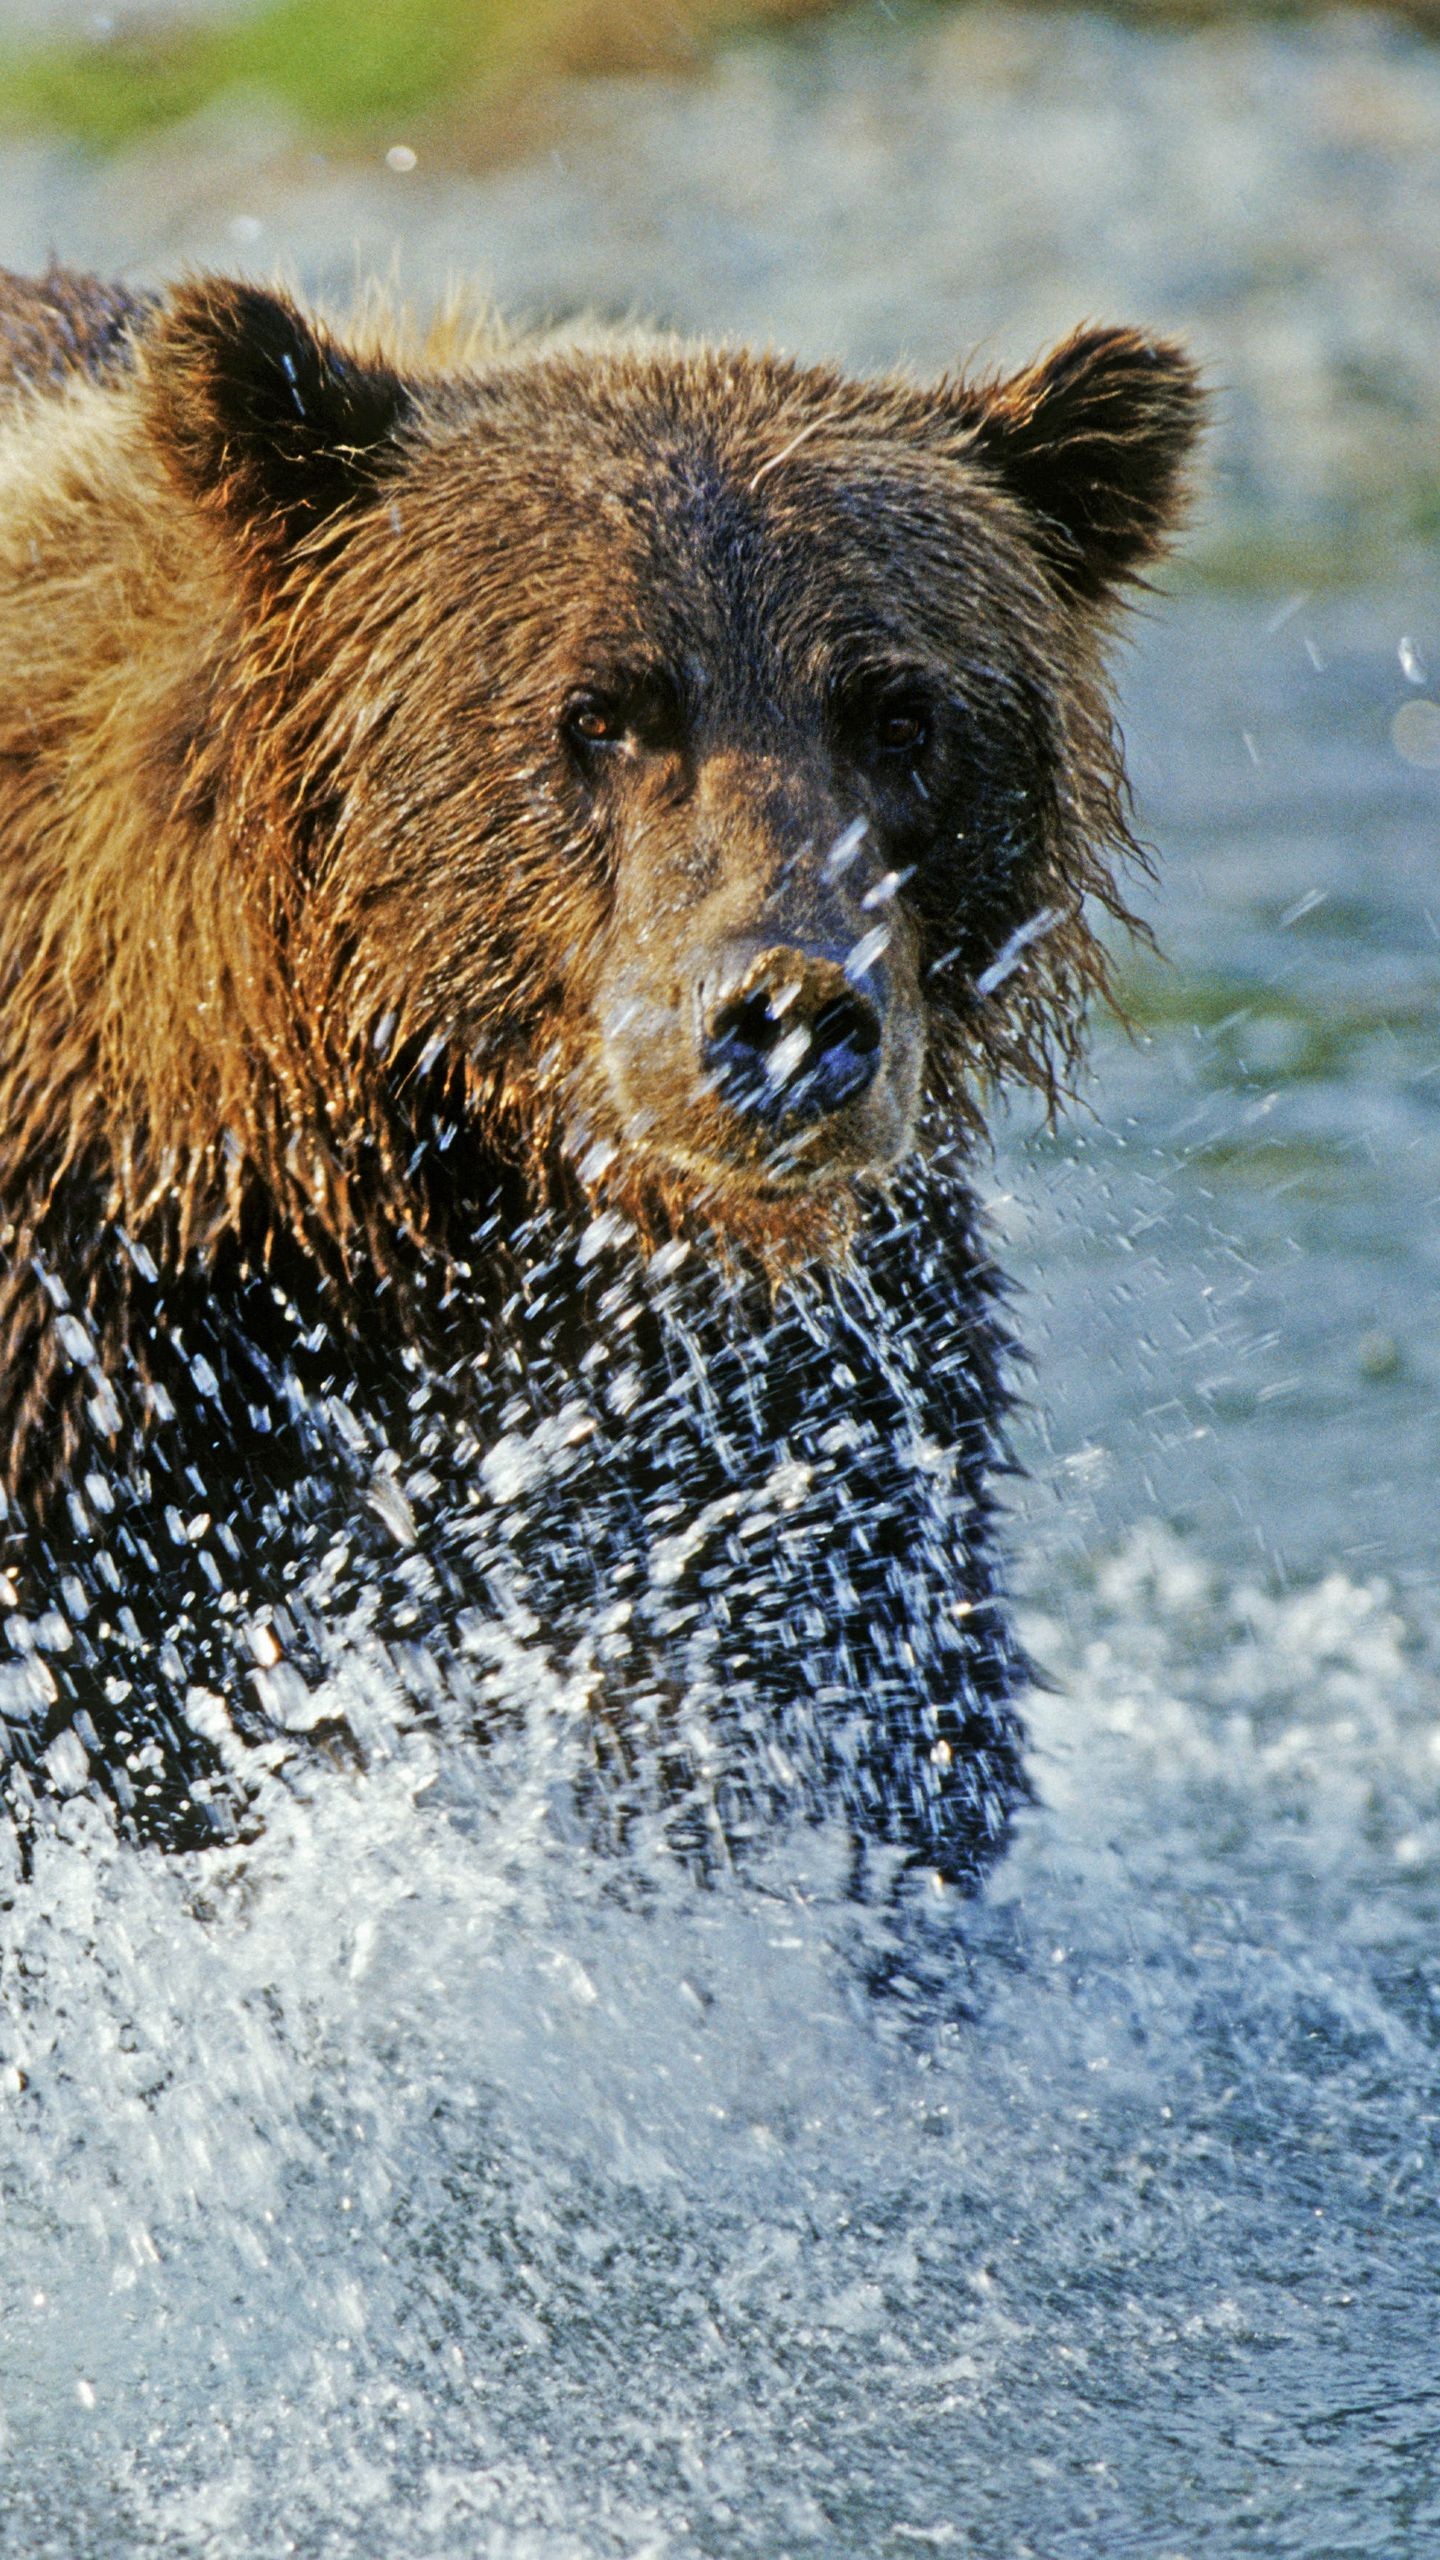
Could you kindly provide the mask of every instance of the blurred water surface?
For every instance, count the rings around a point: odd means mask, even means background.
[[[0,262],[30,269],[51,256],[150,283],[186,262],[295,276],[343,310],[361,277],[387,277],[422,303],[457,278],[519,316],[592,309],[868,366],[1018,365],[1089,316],[1183,333],[1222,392],[1199,542],[1253,576],[1259,553],[1298,544],[1351,561],[1388,540],[1435,532],[1440,462],[1440,48],[1381,11],[1165,13],[1147,26],[1089,9],[862,0],[782,40],[754,38],[700,54],[689,78],[610,76],[517,95],[509,149],[495,131],[472,165],[416,127],[404,88],[391,124],[349,153],[316,136],[274,92],[239,79],[188,119],[115,156],[0,122]],[[327,0],[317,46],[353,51],[342,10]],[[308,0],[280,12],[296,39]],[[337,106],[352,72],[336,59]],[[326,89],[310,63],[307,94]]]
[[[1162,849],[1159,887],[1140,901],[1158,928],[1162,957],[1128,973],[1137,1042],[1103,1034],[1091,1118],[1020,1146],[1015,1220],[1026,1276],[1052,1327],[1040,1381],[1066,1443],[1068,1531],[1083,1540],[1151,1504],[1204,1535],[1208,1550],[1287,1575],[1383,1569],[1423,1595],[1434,1579],[1437,1517],[1432,1485],[1440,1378],[1440,1044],[1440,764],[1406,760],[1440,680],[1433,559],[1421,558],[1390,589],[1342,596],[1192,597],[1142,626],[1125,686],[1132,766],[1145,834]]]

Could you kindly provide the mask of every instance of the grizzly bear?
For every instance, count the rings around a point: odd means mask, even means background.
[[[584,1822],[649,1819],[698,1855],[729,1854],[793,1816],[845,1824],[860,1868],[976,1883],[1025,1795],[1020,1661],[996,1555],[994,1478],[1005,1462],[1008,1335],[966,1168],[997,1078],[1064,1088],[1104,969],[1094,911],[1125,915],[1115,866],[1135,854],[1104,663],[1121,596],[1162,550],[1180,512],[1201,394],[1183,353],[1122,328],[1088,328],[1012,379],[875,377],[639,332],[520,336],[452,313],[421,335],[378,307],[332,329],[281,292],[208,277],[145,295],[60,271],[0,281],[0,983],[0,1438],[6,1634],[0,1677],[5,1802],[18,1840],[85,1791],[134,1834],[182,1847],[228,1836],[325,1749],[362,1758],[437,1725],[495,1737],[544,1711],[569,1751]]]

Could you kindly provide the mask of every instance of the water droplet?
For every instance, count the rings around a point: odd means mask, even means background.
[[[1313,887],[1283,911],[1278,920],[1281,929],[1287,929],[1327,900],[1328,892]]]
[[[770,1085],[777,1089],[791,1080],[803,1066],[812,1045],[810,1030],[801,1024],[774,1044],[764,1059],[764,1072]]]
[[[1311,591],[1305,590],[1293,595],[1271,615],[1265,626],[1267,636],[1275,636],[1310,600]]]
[[[581,1180],[586,1183],[598,1182],[614,1162],[618,1152],[615,1142],[607,1137],[593,1142],[578,1161],[578,1170]]]
[[[913,875],[913,870],[908,868],[897,871],[887,871],[864,896],[861,902],[862,910],[868,912],[882,908],[892,902],[899,890]]]
[[[853,980],[862,977],[884,954],[889,947],[891,932],[888,924],[881,924],[863,937],[848,954],[844,964],[845,974]]]
[[[80,1365],[89,1365],[95,1357],[95,1349],[89,1334],[81,1319],[65,1313],[57,1318],[55,1331],[62,1348],[69,1359]]]
[[[413,1546],[418,1541],[418,1529],[414,1513],[404,1491],[391,1475],[378,1473],[371,1485],[368,1498],[370,1506],[400,1546]]]
[[[862,816],[851,821],[833,843],[825,858],[826,874],[832,878],[842,875],[854,861],[869,830],[869,820]]]
[[[976,980],[976,991],[983,996],[992,993],[1014,972],[1025,950],[1052,928],[1060,919],[1060,910],[1047,907],[1018,927],[1008,938],[990,965]]]
[[[1440,767],[1440,703],[1426,698],[1402,702],[1391,720],[1391,740],[1397,752],[1406,763],[1423,768]]]

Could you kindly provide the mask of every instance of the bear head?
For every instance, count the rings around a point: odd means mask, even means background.
[[[376,1163],[414,1162],[437,1128],[466,1148],[500,1146],[659,1227],[692,1221],[774,1245],[813,1235],[936,1125],[977,1117],[987,1079],[1008,1069],[1052,1087],[1074,1059],[1086,993],[1104,978],[1090,908],[1121,908],[1113,864],[1133,848],[1100,654],[1116,601],[1160,551],[1180,509],[1201,394],[1181,352],[1122,329],[1090,329],[1009,380],[860,380],[766,356],[637,337],[500,345],[458,372],[347,350],[278,293],[207,281],[172,294],[142,352],[151,432],[187,503],[206,514],[244,582],[249,670],[217,749],[218,793],[241,764],[262,835],[284,844],[284,1006],[308,1045],[307,1082],[327,1097],[332,1153],[363,1130]]]

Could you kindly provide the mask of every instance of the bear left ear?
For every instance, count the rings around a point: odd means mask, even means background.
[[[417,406],[413,389],[392,371],[345,354],[285,296],[227,279],[205,279],[182,287],[168,298],[145,341],[151,414],[165,458],[192,496],[218,510],[265,551],[288,547],[316,525],[370,494],[399,459],[398,436]]]
[[[1163,547],[1185,508],[1188,465],[1203,418],[1205,395],[1192,362],[1173,342],[1148,340],[1131,330],[1113,328],[1078,332],[1031,368],[1006,381],[961,393],[960,410],[981,451],[1035,520],[1042,551],[1059,583],[1080,600],[1093,603],[1138,573]]]

